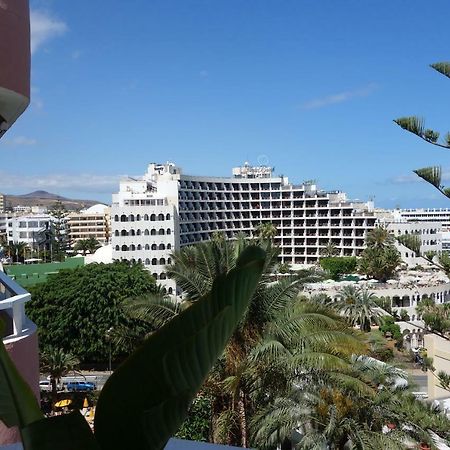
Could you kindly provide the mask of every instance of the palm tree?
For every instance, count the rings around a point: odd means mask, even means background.
[[[61,378],[70,372],[76,369],[79,364],[79,360],[73,355],[65,352],[61,349],[51,347],[44,351],[41,357],[41,371],[49,374],[52,390],[52,404],[54,405],[57,400],[57,386],[60,382]]]
[[[25,242],[21,242],[13,243],[15,242],[10,242],[4,246],[4,250],[6,254],[10,258],[12,258],[13,262],[19,262],[24,260],[26,251],[30,248],[28,246]]]
[[[82,240],[78,240],[75,244],[74,249],[76,252],[82,252],[82,253],[84,257],[89,250],[90,250],[90,246],[89,241],[88,239],[80,239]]]
[[[340,314],[348,319],[352,326],[358,325],[363,332],[370,332],[372,323],[380,324],[380,320],[384,313],[377,305],[375,295],[366,289],[361,289],[351,285],[342,288],[339,293],[339,300],[332,305]]]
[[[325,247],[321,250],[321,256],[324,257],[330,257],[337,256],[339,253],[339,251],[335,245],[332,241],[329,241]]]
[[[96,250],[101,247],[101,245],[99,241],[94,237],[91,237],[87,239],[87,241],[86,246],[88,251],[92,254],[95,253]]]
[[[395,240],[394,236],[384,227],[376,227],[368,233],[366,239],[366,243],[367,247],[372,248],[384,248],[394,244]]]
[[[276,227],[270,222],[265,222],[267,223],[262,223],[256,228],[255,233],[255,234],[259,239],[264,240],[273,241],[274,237],[277,235],[278,231]]]
[[[249,416],[259,402],[258,398],[263,399],[268,391],[266,387],[276,385],[282,387],[287,383],[286,368],[277,364],[279,352],[289,352],[286,345],[302,338],[301,348],[309,355],[309,364],[319,365],[330,356],[326,351],[318,352],[317,342],[336,344],[333,348],[344,347],[343,336],[347,334],[340,319],[332,314],[328,317],[319,305],[310,305],[313,311],[307,310],[303,301],[299,306],[297,297],[303,283],[313,280],[315,275],[310,272],[302,273],[302,277],[295,275],[274,282],[271,276],[276,265],[278,250],[266,241],[259,244],[266,246],[267,254],[264,273],[252,300],[247,314],[234,334],[222,357],[211,374],[204,387],[204,391],[213,397],[212,409],[213,441],[246,447],[249,443],[248,428]],[[182,288],[187,301],[195,301],[210,290],[215,277],[227,272],[234,267],[238,254],[252,242],[238,237],[237,241],[216,240],[183,248],[172,255],[173,264],[167,267],[167,273]],[[352,351],[359,345],[359,341],[350,335],[348,341],[352,343]]]

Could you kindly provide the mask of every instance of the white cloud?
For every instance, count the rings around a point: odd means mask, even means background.
[[[29,138],[24,136],[16,136],[16,137],[9,139],[8,138],[4,140],[4,144],[11,146],[32,146],[37,144],[37,140],[33,138]]]
[[[301,109],[317,109],[325,107],[331,105],[339,103],[345,102],[354,98],[365,97],[373,93],[377,86],[374,82],[367,85],[367,86],[353,90],[345,91],[314,99],[307,101],[301,105]]]
[[[64,22],[53,17],[45,12],[37,10],[31,10],[30,15],[31,39],[31,53],[34,53],[47,42],[53,38],[63,35],[68,29],[67,24]]]
[[[120,175],[97,175],[85,173],[79,174],[56,174],[23,176],[6,172],[0,172],[0,192],[16,192],[26,190],[47,190],[56,193],[60,191],[88,192],[97,193],[111,193],[117,191],[119,186]]]

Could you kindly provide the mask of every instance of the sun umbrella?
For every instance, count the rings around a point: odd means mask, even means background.
[[[64,399],[55,403],[55,407],[65,407],[71,404],[72,402],[72,400],[70,399]]]
[[[83,404],[83,408],[88,408],[89,406],[89,404],[87,399],[85,396]]]

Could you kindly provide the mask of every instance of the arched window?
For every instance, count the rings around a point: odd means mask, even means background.
[[[158,221],[163,221],[164,219],[164,215],[163,214],[159,214],[158,217]]]
[[[134,222],[135,220],[135,218],[133,214],[130,214],[129,217],[129,221]]]
[[[119,221],[119,216],[117,215],[114,216],[114,221],[117,222]]]
[[[145,245],[145,250],[150,250],[150,245],[148,244]]]
[[[165,273],[163,271],[160,275],[160,279],[163,280],[167,278]]]
[[[149,234],[149,230],[147,229],[145,229],[144,234],[146,236],[150,235]]]
[[[168,258],[167,260],[167,264],[170,265],[171,263],[171,258]]]
[[[132,265],[133,264],[137,263],[136,262],[136,261],[133,257],[131,260]]]
[[[129,236],[135,236],[135,230],[133,229],[132,228],[129,232]]]
[[[127,231],[123,229],[120,234],[122,235],[120,236],[128,236],[128,232]]]
[[[169,287],[168,290],[168,294],[171,294],[169,295],[173,294],[173,290],[172,287]]]
[[[159,263],[161,265],[165,265],[166,263],[166,262],[165,258],[160,258]]]
[[[157,265],[157,259],[155,258],[153,258],[151,263],[153,264],[151,265]]]
[[[162,289],[162,293],[164,294],[167,294],[167,291],[165,287]]]
[[[141,217],[138,213],[136,216],[136,221],[140,221],[141,219]]]
[[[137,230],[136,231],[136,235],[139,236],[141,235],[141,230],[139,229]]]
[[[127,222],[128,220],[126,215],[121,215],[120,220],[122,222]]]
[[[158,278],[158,274],[157,273],[153,273],[152,275],[155,280],[159,279]]]
[[[144,215],[144,220],[147,221],[149,220],[149,215],[147,214]]]
[[[171,248],[171,244],[169,244],[171,243],[167,244],[167,249],[170,250]]]
[[[118,245],[116,245],[115,248],[116,251],[120,251],[120,246]]]
[[[153,236],[154,235],[156,235],[156,229],[152,229],[150,234]]]
[[[171,234],[171,230],[169,227],[166,231],[166,234],[169,235]]]
[[[136,249],[136,247],[133,243],[130,247],[130,251],[135,251]]]
[[[170,220],[171,217],[170,214],[167,214],[166,216],[166,220]]]
[[[140,264],[142,264],[142,260],[140,257],[138,260],[139,265]]]
[[[142,250],[142,248],[141,244],[138,244],[137,247],[138,252],[140,250]]]
[[[151,249],[153,250],[157,250],[157,245],[156,244],[152,244]]]
[[[118,230],[115,231],[115,236],[119,236],[120,234]]]
[[[162,242],[159,246],[159,250],[165,250],[165,246]]]
[[[164,235],[165,234],[164,229],[161,228],[161,230],[160,228],[158,234],[160,235]]]
[[[128,247],[126,245],[122,245],[121,250],[124,251],[128,251]]]
[[[151,259],[147,258],[145,260],[145,265],[150,265],[150,260]]]
[[[150,219],[151,221],[155,221],[156,219],[156,215],[155,214],[151,214]]]

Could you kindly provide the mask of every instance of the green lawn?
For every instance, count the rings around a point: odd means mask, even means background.
[[[39,264],[5,265],[4,268],[8,276],[12,277],[14,279],[23,287],[28,287],[45,281],[49,274],[58,272],[62,269],[71,269],[85,265],[84,264],[84,257],[72,257],[63,262],[45,263]]]

